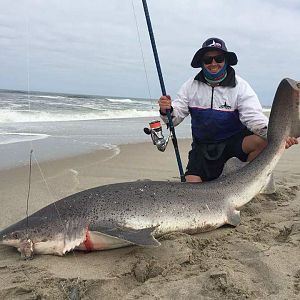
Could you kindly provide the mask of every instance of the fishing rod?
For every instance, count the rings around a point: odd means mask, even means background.
[[[157,121],[150,123],[150,131],[148,128],[144,129],[145,133],[151,134],[152,139],[154,144],[157,145],[158,150],[164,151],[166,147],[171,135],[171,137],[175,152],[179,170],[181,182],[185,182],[185,179],[183,171],[182,164],[179,151],[178,144],[172,119],[171,114],[169,109],[166,112],[168,120],[168,124],[170,132],[170,136],[165,140],[162,135],[160,123],[161,122]],[[161,69],[157,50],[153,31],[151,23],[150,17],[146,0],[142,0],[146,20],[151,43],[155,61],[161,89],[163,96],[167,96],[166,90],[163,78]]]

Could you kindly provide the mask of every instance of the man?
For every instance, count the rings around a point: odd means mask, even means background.
[[[218,38],[209,38],[195,54],[191,63],[192,68],[203,68],[197,75],[184,83],[178,93],[177,97],[173,102],[169,96],[163,96],[159,99],[160,113],[163,120],[167,123],[166,110],[171,110],[174,126],[178,125],[186,116],[191,115],[192,134],[193,138],[192,149],[189,153],[189,159],[185,176],[187,182],[199,182],[212,180],[220,176],[227,160],[232,157],[236,157],[245,162],[253,160],[267,145],[267,132],[268,118],[263,114],[262,107],[255,92],[245,80],[235,74],[235,70],[231,66],[236,65],[238,60],[236,54],[228,51],[224,41]],[[296,138],[289,137],[286,142],[286,148],[298,143]]]

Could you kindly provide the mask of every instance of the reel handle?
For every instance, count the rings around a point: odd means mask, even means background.
[[[151,130],[148,128],[144,128],[144,133],[148,135],[152,134],[151,133]]]

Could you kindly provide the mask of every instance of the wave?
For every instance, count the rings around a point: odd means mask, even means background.
[[[60,96],[56,96],[44,95],[31,95],[29,96],[33,97],[31,96],[40,98],[53,99],[64,99],[69,97]]]
[[[21,142],[25,142],[43,139],[50,137],[48,136],[50,135],[44,134],[26,133],[0,133],[0,145],[16,143]]]
[[[137,102],[131,99],[118,99],[106,98],[104,99],[110,102],[117,103],[134,103]]]
[[[16,111],[0,109],[0,123],[10,123],[33,122],[47,122],[70,121],[78,121],[104,119],[117,119],[128,118],[149,117],[158,116],[159,114],[157,110],[147,110],[143,111],[135,109],[119,110],[121,111],[111,110],[103,111],[81,112],[77,112],[68,111],[63,113],[55,112],[20,111]]]

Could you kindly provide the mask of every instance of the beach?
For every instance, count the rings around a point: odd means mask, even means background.
[[[36,255],[32,261],[23,261],[16,249],[0,245],[0,299],[68,299],[74,296],[74,299],[300,299],[300,179],[299,146],[295,146],[285,152],[274,172],[277,189],[273,195],[259,195],[243,207],[241,214],[241,224],[236,227],[227,226],[210,232],[193,235],[189,235],[175,232],[160,238],[161,246],[157,248],[145,248],[134,246],[114,250],[86,253],[77,251],[61,257],[46,255]],[[29,214],[58,199],[85,189],[101,185],[138,180],[165,180],[180,181],[173,147],[169,145],[165,153],[160,152],[148,141],[141,143],[135,143],[119,145],[64,158],[41,161],[37,166],[35,160],[32,167],[31,189],[29,201]],[[1,208],[0,229],[26,216],[26,201],[28,190],[28,165],[23,165],[0,171]],[[184,167],[185,167],[191,139],[179,139],[179,146]]]

